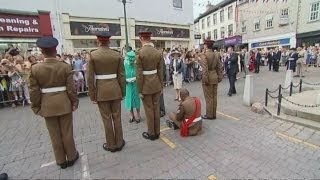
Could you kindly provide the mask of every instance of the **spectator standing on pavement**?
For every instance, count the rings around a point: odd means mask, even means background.
[[[275,72],[279,72],[279,69],[281,57],[281,50],[280,52],[278,48],[277,47],[274,53],[274,56],[273,61],[274,59],[273,64],[273,69]]]
[[[250,60],[250,54],[247,49],[248,48],[245,48],[243,49],[244,53],[244,67],[245,75],[248,75],[249,73],[248,66],[249,68]]]
[[[202,86],[205,99],[206,103],[206,114],[201,118],[212,120],[216,119],[217,99],[217,95],[218,83],[222,81],[223,77],[222,70],[222,66],[219,53],[215,52],[212,51],[214,41],[210,40],[206,40],[204,44],[205,50],[205,52],[200,55],[201,59],[201,65],[203,69],[202,82]]]
[[[256,50],[255,59],[255,73],[259,73],[260,71],[261,58],[262,58],[261,54],[259,49]]]
[[[293,76],[296,77],[304,77],[304,70],[306,59],[306,51],[302,48],[300,47],[297,49],[298,53],[297,69],[297,75]]]
[[[135,52],[131,50],[127,52],[127,55],[124,61],[126,82],[126,86],[125,105],[126,109],[129,111],[131,116],[129,122],[131,123],[133,122],[140,123],[141,119],[140,112],[140,100],[136,79],[136,63]],[[134,109],[136,109],[137,116],[134,115]]]
[[[76,110],[79,102],[72,77],[72,68],[64,63],[57,61],[56,56],[56,48],[58,44],[58,40],[56,38],[48,37],[37,39],[37,46],[41,49],[45,59],[43,63],[39,63],[32,66],[29,81],[30,79],[30,95],[32,104],[31,107],[34,113],[45,118],[46,125],[50,136],[57,165],[58,165],[63,169],[73,165],[79,159],[79,154],[76,149],[73,134],[73,117],[72,112]]]
[[[274,71],[273,63],[274,61],[274,54],[273,49],[270,49],[267,54],[268,63],[269,71],[273,70]]]
[[[160,135],[160,106],[159,102],[163,87],[163,60],[162,53],[157,50],[154,45],[151,41],[152,32],[139,32],[140,42],[141,40],[142,47],[137,53],[137,82],[140,96],[143,102],[144,107],[147,119],[148,131],[142,133],[143,138],[150,140],[154,140],[159,139]]]
[[[165,75],[166,79],[165,86],[169,86],[170,84],[171,74],[170,69],[171,61],[170,56],[171,58],[171,53],[167,52],[169,51],[164,51],[163,56],[165,63],[165,71],[166,71]]]
[[[88,62],[88,66],[87,70],[88,78],[89,93],[91,101],[98,104],[99,109],[102,119],[104,126],[106,138],[106,143],[103,144],[103,149],[112,152],[121,151],[125,145],[125,142],[123,138],[123,134],[121,120],[121,102],[125,95],[125,83],[126,81],[125,76],[124,65],[120,53],[109,48],[111,35],[105,32],[101,32],[101,33],[97,35],[98,48],[90,52],[90,59]]]
[[[178,101],[180,101],[180,90],[182,87],[182,83],[183,79],[182,75],[183,71],[183,60],[179,57],[181,57],[181,53],[179,51],[175,50],[171,53],[172,59],[171,68],[173,69],[173,73],[172,77],[175,91],[176,91],[176,98],[173,100]]]
[[[291,48],[290,51],[289,59],[287,65],[287,70],[292,70],[294,73],[296,70],[296,65],[299,57],[297,51],[296,53],[296,48]]]

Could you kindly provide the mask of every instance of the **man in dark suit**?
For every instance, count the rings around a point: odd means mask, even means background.
[[[226,67],[226,69],[230,85],[229,91],[228,94],[230,96],[232,96],[232,94],[236,94],[235,84],[236,78],[237,68],[238,58],[238,54],[233,51],[233,47],[228,47],[227,54],[227,58],[225,63]]]
[[[268,61],[269,70],[270,72],[273,64],[274,58],[273,53],[273,49],[270,49],[267,55]]]
[[[296,64],[298,63],[296,63],[299,57],[298,53],[296,52],[296,48],[291,48],[290,51],[289,59],[287,60],[289,60],[287,66],[287,70],[292,70],[294,73],[296,70]]]
[[[260,50],[256,50],[256,54],[255,69],[255,73],[259,73],[260,69],[261,57],[262,57],[260,52],[258,51]]]
[[[274,53],[273,58],[274,56],[273,60],[274,58],[273,63],[273,69],[275,72],[279,72],[279,65],[281,57],[281,51],[279,51],[278,47]]]

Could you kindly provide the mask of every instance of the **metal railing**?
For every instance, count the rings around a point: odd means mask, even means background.
[[[309,105],[301,104],[294,102],[283,96],[282,91],[283,90],[289,90],[289,96],[292,96],[293,90],[295,88],[299,88],[299,93],[303,92],[302,91],[302,85],[305,84],[309,85],[318,86],[320,85],[320,83],[310,83],[306,82],[301,79],[300,78],[300,82],[297,84],[295,86],[293,82],[291,82],[289,86],[284,88],[281,84],[280,84],[278,88],[272,91],[267,88],[266,87],[265,100],[265,106],[268,106],[268,103],[269,97],[273,99],[277,99],[278,104],[277,105],[277,115],[279,116],[281,111],[281,107],[282,99],[294,105],[301,107],[306,107],[311,108],[320,107],[320,105]],[[273,94],[277,92],[278,92],[277,96],[273,95]]]

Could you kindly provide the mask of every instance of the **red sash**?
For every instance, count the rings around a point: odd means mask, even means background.
[[[188,135],[188,128],[193,122],[197,117],[198,113],[199,115],[200,109],[200,100],[196,97],[195,99],[196,109],[194,113],[188,120],[188,121],[183,120],[182,123],[180,135],[183,137],[187,137]]]

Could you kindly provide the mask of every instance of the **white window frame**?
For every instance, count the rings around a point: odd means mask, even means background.
[[[289,14],[289,8],[284,8],[286,9],[281,9],[280,16],[280,17],[284,18],[288,18]]]
[[[214,29],[213,34],[213,38],[214,40],[218,39],[218,29]]]
[[[221,24],[222,23],[224,22],[224,9],[223,9],[219,11],[220,17],[219,19]],[[221,12],[222,12],[222,13],[221,14]]]
[[[222,39],[225,38],[225,29],[226,28],[222,27],[220,29],[220,35]]]
[[[244,33],[246,33],[247,32],[246,21],[242,21],[241,24],[242,24],[241,28],[241,32]],[[245,28],[245,32],[244,30]]]
[[[260,18],[255,18],[254,21],[254,31],[260,31],[261,29],[261,25]],[[259,28],[257,28],[258,25]]]
[[[182,9],[183,5],[182,0],[173,0],[173,7],[178,9]]]
[[[213,25],[216,25],[217,23],[217,13],[213,14]]]
[[[267,15],[266,16],[266,29],[271,28],[273,28],[273,23],[274,25],[273,20],[273,14],[269,14]]]
[[[211,27],[211,16],[208,16],[206,19],[207,23],[207,26],[208,28]]]
[[[201,22],[202,26],[201,24],[202,29],[205,29],[205,19],[202,19]]]
[[[234,35],[233,28],[233,24],[229,24],[228,27],[228,37],[232,37]],[[232,26],[232,28],[229,27]],[[230,32],[231,32],[231,33],[230,34]]]
[[[234,19],[233,18],[233,6],[232,5],[228,7],[228,20]],[[231,11],[229,11],[230,9],[231,7]]]
[[[320,1],[316,1],[318,2],[314,2],[310,4],[310,9],[309,20],[310,22],[319,20],[320,16]],[[313,11],[312,12],[313,8],[313,5],[315,5],[318,4],[318,9]],[[314,18],[313,16],[314,14]]]

